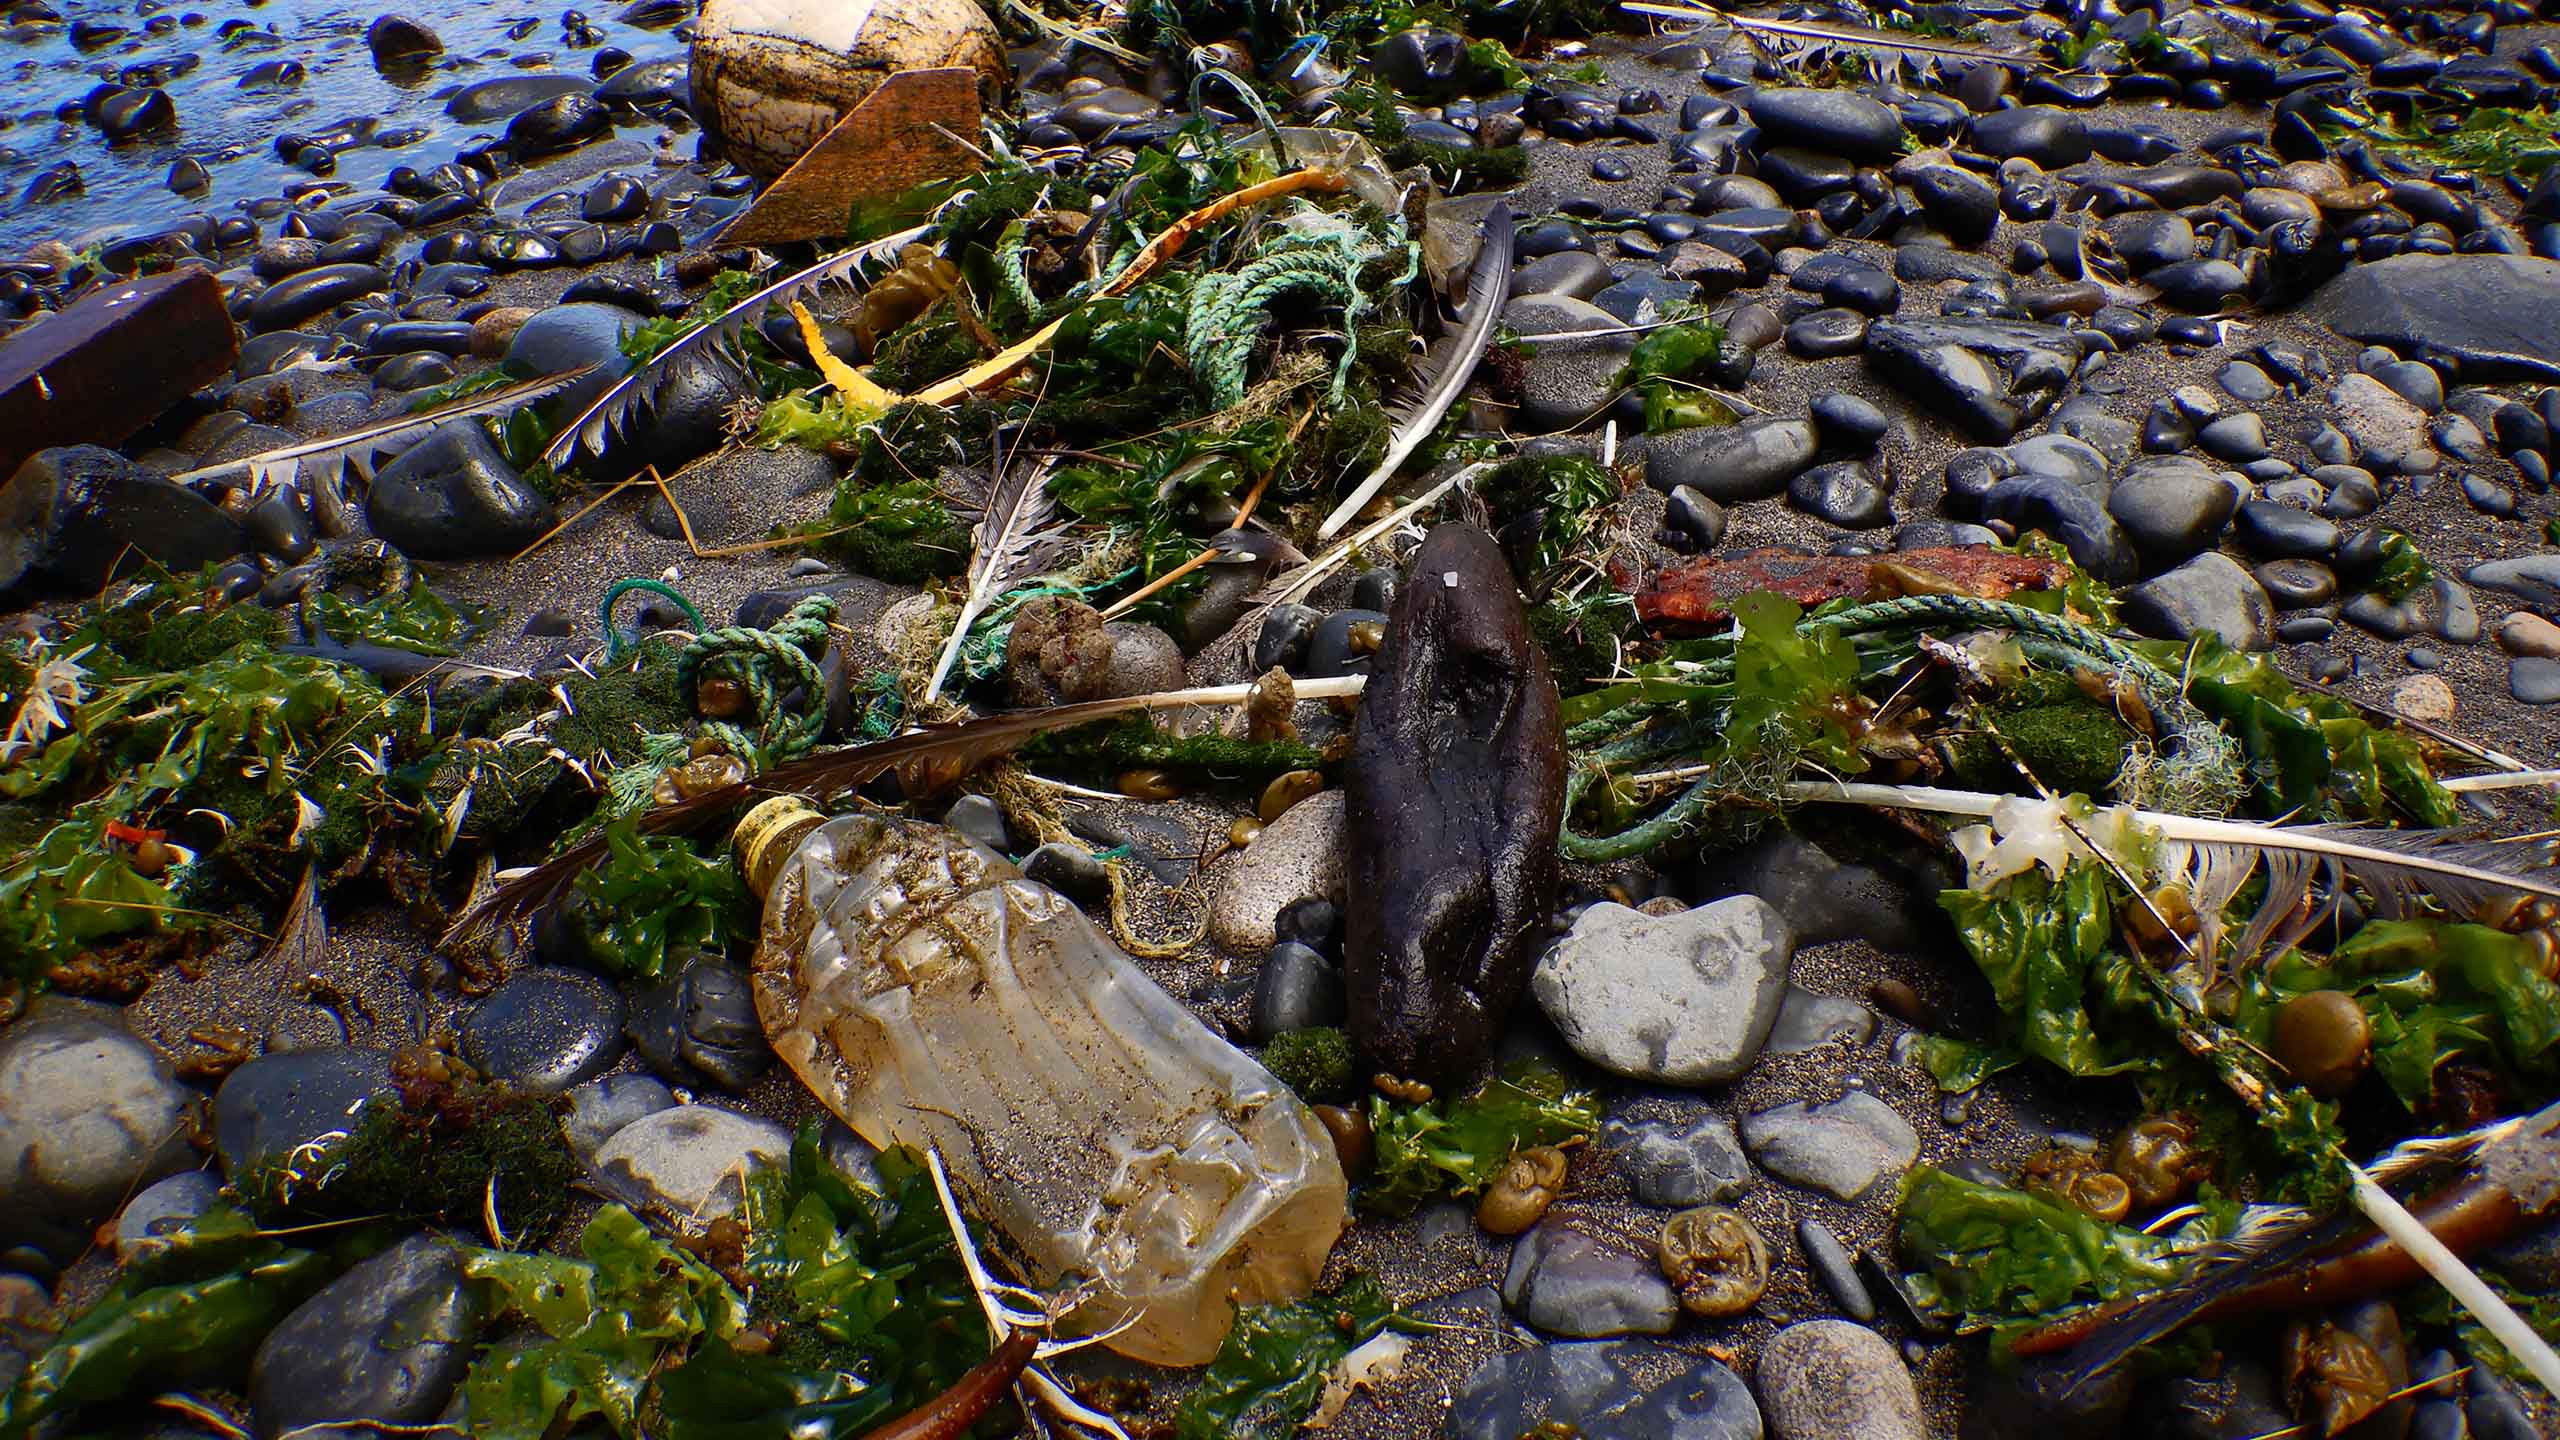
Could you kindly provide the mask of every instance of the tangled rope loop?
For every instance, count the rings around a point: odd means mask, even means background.
[[[807,754],[815,746],[824,724],[825,681],[819,667],[838,606],[831,596],[820,594],[802,598],[770,630],[741,626],[720,627],[698,634],[679,655],[677,677],[680,693],[699,710],[699,688],[706,678],[730,679],[746,690],[758,721],[755,734],[723,719],[706,719],[704,729],[757,770]],[[811,701],[806,713],[792,713],[783,699],[796,685]]]

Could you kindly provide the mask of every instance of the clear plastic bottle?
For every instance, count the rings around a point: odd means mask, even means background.
[[[1310,1292],[1347,1218],[1347,1186],[1329,1138],[1300,1099],[1160,989],[1071,902],[943,827],[861,814],[829,820],[787,797],[759,805],[738,827],[739,860],[766,907],[754,981],[761,1018],[777,1051],[817,1096],[871,1143],[938,1147],[962,1192],[1048,1287],[1089,1276],[1102,1293],[1077,1321],[1092,1330],[1136,1311],[1139,1321],[1109,1343],[1123,1354],[1167,1366],[1206,1363],[1229,1331],[1234,1306],[1300,1298]]]

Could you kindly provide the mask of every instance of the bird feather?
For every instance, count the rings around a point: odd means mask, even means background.
[[[738,347],[743,331],[770,306],[808,297],[830,284],[851,285],[865,266],[894,258],[902,248],[920,240],[932,227],[922,224],[825,258],[753,293],[680,336],[629,371],[558,432],[541,457],[556,470],[566,470],[582,453],[600,455],[613,439],[627,429],[635,415],[654,406],[666,387],[680,374],[699,366],[743,374],[746,360]]]
[[[1466,388],[1489,345],[1508,290],[1514,244],[1513,218],[1507,203],[1497,202],[1486,211],[1465,305],[1455,331],[1433,346],[1415,370],[1417,393],[1409,405],[1398,408],[1387,452],[1363,482],[1353,488],[1317,529],[1317,540],[1329,540],[1347,525],[1437,427]]]
[[[2342,825],[2282,826],[2135,810],[2132,816],[2164,841],[2166,864],[2183,875],[2199,915],[2210,915],[2208,900],[2227,906],[2255,868],[2263,867],[2268,881],[2261,905],[2245,922],[2233,954],[2240,963],[2291,943],[2318,926],[2345,880],[2364,886],[2384,916],[2398,916],[2423,897],[2464,919],[2489,918],[2521,896],[2560,899],[2547,846],[2483,842],[2437,830],[2398,830]],[[1987,817],[2005,796],[1932,787],[1803,781],[1792,787],[1797,799],[1873,806]],[[2324,884],[2328,899],[2320,906],[2305,907],[2315,881]]]
[[[1696,4],[1654,3],[1650,0],[1623,0],[1619,9],[1636,14],[1730,25],[1751,34],[1947,58],[1976,60],[2011,66],[2039,64],[2039,59],[1984,44],[1916,35],[1885,29],[1817,21],[1767,19],[1734,14]]]
[[[369,480],[376,460],[407,449],[443,423],[504,414],[569,388],[593,370],[589,366],[493,390],[437,410],[392,418],[343,435],[285,446],[171,476],[177,483],[194,484],[246,473],[254,491],[309,478],[314,488],[337,485],[350,467]]]
[[[1253,696],[1254,686],[1241,684],[1162,692],[1010,712],[948,725],[924,726],[882,741],[817,754],[776,766],[749,780],[639,813],[633,820],[641,834],[660,834],[700,829],[769,796],[798,794],[823,803],[893,773],[909,795],[930,795],[1043,734],[1143,710],[1242,704]],[[606,852],[607,840],[599,834],[503,884],[467,909],[443,938],[448,946],[541,909]],[[1359,693],[1365,676],[1299,681],[1295,689],[1299,699],[1323,699]]]
[[[972,531],[973,552],[960,611],[919,704],[930,703],[940,692],[977,617],[1004,591],[1032,571],[1061,527],[1055,521],[1055,505],[1046,483],[1054,461],[1045,457],[1027,464],[998,457],[998,480],[989,495],[983,515]]]

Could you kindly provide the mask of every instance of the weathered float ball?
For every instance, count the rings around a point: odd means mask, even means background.
[[[1008,75],[1001,33],[977,0],[705,0],[691,49],[691,89],[697,116],[725,156],[743,169],[769,179],[784,171],[894,72],[964,66],[977,71],[989,98],[1000,92]]]

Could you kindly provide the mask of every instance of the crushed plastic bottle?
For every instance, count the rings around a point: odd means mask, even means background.
[[[1305,1104],[1251,1059],[1220,1039],[1146,975],[1071,902],[942,826],[862,815],[826,820],[801,800],[766,801],[740,823],[736,847],[750,884],[767,901],[754,981],[760,1014],[775,1049],[819,1098],[871,1143],[938,1147],[956,1183],[1046,1287],[1090,1277],[1100,1292],[1076,1322],[1087,1331],[1136,1315],[1110,1348],[1159,1365],[1197,1365],[1213,1358],[1239,1305],[1294,1300],[1310,1292],[1347,1219],[1347,1185],[1329,1139]]]

